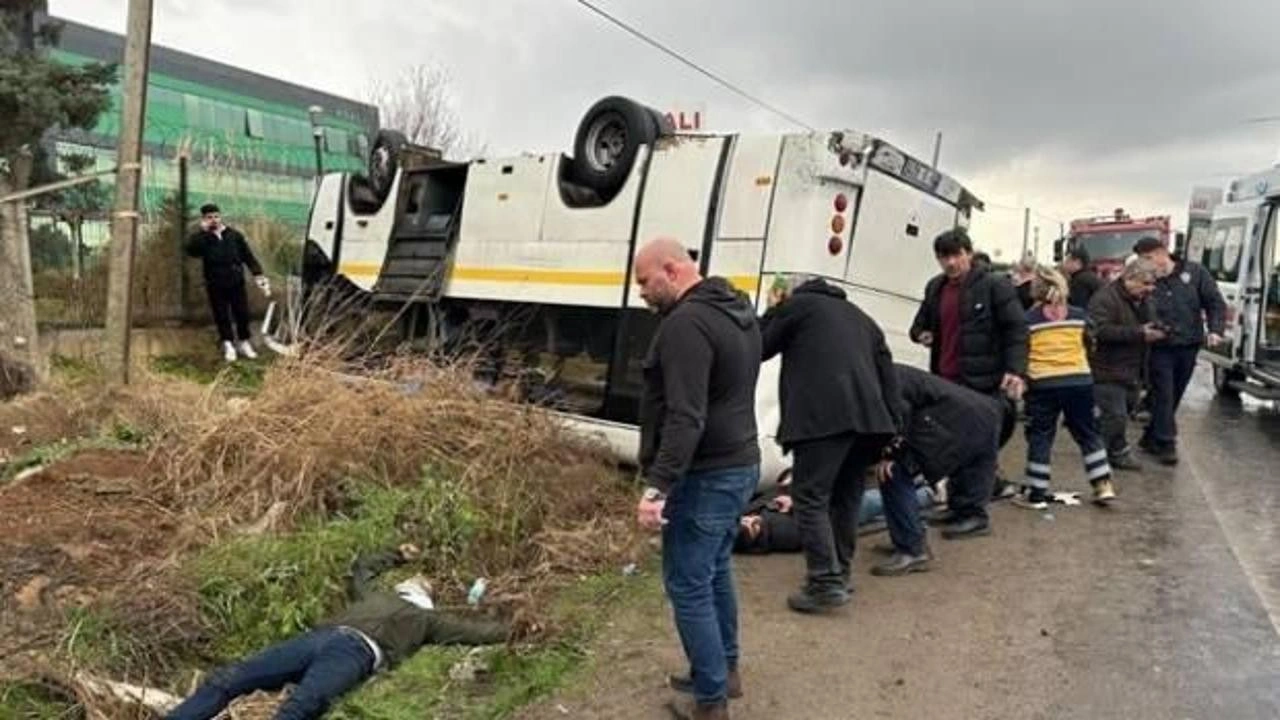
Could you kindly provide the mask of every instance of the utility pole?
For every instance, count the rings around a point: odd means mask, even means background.
[[[1037,262],[1039,261],[1040,231],[1040,227],[1037,225],[1034,229],[1034,237],[1033,252]]]
[[[139,221],[139,196],[142,144],[153,9],[153,0],[129,0],[122,83],[122,110],[118,154],[115,207],[111,219],[110,264],[106,318],[105,363],[109,381],[124,384],[129,382],[132,299],[132,280]]]
[[[1024,208],[1024,217],[1023,232],[1022,247],[1020,259],[1025,259],[1028,249],[1030,226],[1030,208]]]
[[[939,159],[942,140],[942,132],[938,131],[936,134],[933,151],[932,162],[931,168],[937,169]]]

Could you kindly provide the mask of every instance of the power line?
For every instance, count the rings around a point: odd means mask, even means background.
[[[578,4],[596,14],[640,40],[662,52],[750,102],[770,112],[810,131],[816,131],[814,127],[793,115],[753,95],[715,73],[688,59],[678,52],[614,16],[607,11],[586,0],[575,0]]]

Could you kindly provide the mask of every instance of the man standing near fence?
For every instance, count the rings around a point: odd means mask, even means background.
[[[693,707],[671,706],[675,715],[696,720],[728,720],[728,699],[743,693],[738,673],[738,624],[731,555],[740,519],[758,483],[760,456],[755,411],[755,392],[761,359],[761,337],[754,309],[748,298],[720,277],[702,278],[697,265],[677,240],[662,238],[647,243],[635,256],[634,276],[644,302],[663,316],[643,365],[644,383],[639,460],[647,488],[636,509],[641,527],[662,532],[663,581],[691,673],[667,679],[672,688],[693,695]]]
[[[222,353],[226,362],[235,362],[238,353],[249,360],[257,357],[250,340],[248,297],[244,279],[244,270],[247,266],[257,285],[266,296],[270,294],[269,284],[243,233],[222,223],[219,206],[205,203],[201,208],[200,229],[188,237],[185,250],[189,256],[202,259],[204,281],[212,315],[218,330]]]

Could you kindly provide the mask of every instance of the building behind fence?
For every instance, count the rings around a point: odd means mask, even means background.
[[[283,275],[297,256],[317,173],[360,170],[365,166],[371,138],[379,123],[375,107],[163,47],[152,46],[146,103],[141,204],[143,219],[136,275],[135,319],[138,323],[203,316],[203,292],[199,270],[180,255],[180,238],[192,227],[200,204],[211,201],[220,205],[226,222],[244,230],[270,272]],[[63,197],[64,208],[31,207],[30,222],[38,314],[43,325],[93,326],[101,322],[106,293],[105,249],[114,176],[108,174],[100,183]],[[45,139],[46,154],[64,172],[114,168],[121,107],[120,84],[111,85],[111,105],[91,131],[57,130]],[[121,62],[124,36],[65,20],[55,20],[63,27],[57,46],[47,49],[53,58],[73,65],[95,61]],[[74,167],[76,157],[89,164],[83,168]]]

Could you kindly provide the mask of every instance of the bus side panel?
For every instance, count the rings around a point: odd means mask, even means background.
[[[637,248],[650,240],[661,237],[672,237],[690,249],[702,249],[709,212],[723,148],[728,139],[721,137],[702,137],[678,136],[660,140],[651,160],[637,231]],[[643,302],[633,282],[628,282],[628,307],[643,307]]]
[[[956,208],[950,204],[876,171],[867,175],[859,216],[856,220],[850,262],[844,277],[854,285],[906,298],[922,298],[926,282],[939,271],[933,251],[933,240],[939,234],[955,226]]]
[[[709,273],[727,278],[734,286],[750,295],[754,304],[760,293],[760,272],[770,205],[773,195],[782,141],[779,136],[740,136],[737,140],[725,174],[723,190],[723,207],[710,258]]]
[[[534,297],[546,288],[532,282],[521,270],[542,270],[557,267],[540,260],[544,250],[539,242],[548,187],[553,183],[554,156],[527,156],[474,162],[470,167],[463,201],[462,218],[454,258],[444,289],[445,296],[458,298],[506,300],[520,300]]]
[[[626,183],[608,204],[598,207],[568,207],[558,188],[559,167],[552,175],[552,186],[546,195],[546,206],[538,253],[530,262],[563,270],[564,276],[549,278],[558,282],[544,286],[539,294],[531,298],[538,301],[618,309],[621,305],[626,279],[626,271],[637,204],[640,200],[649,161],[649,148],[640,148]],[[571,161],[557,155],[557,162],[561,165]]]
[[[362,290],[371,291],[376,283],[386,256],[397,212],[399,194],[402,184],[403,173],[397,173],[386,199],[378,210],[371,214],[358,214],[352,206],[349,193],[345,193],[347,199],[344,209],[342,235],[338,272]]]
[[[851,218],[857,205],[859,187],[851,181],[842,180],[837,158],[817,136],[794,135],[785,137],[777,179],[765,252],[764,270],[767,277],[771,273],[808,273],[838,279],[843,276],[852,228]],[[836,213],[835,204],[839,195],[845,196],[847,205],[844,213]],[[840,232],[832,225],[837,214],[842,216]],[[840,241],[833,245],[832,237]]]

